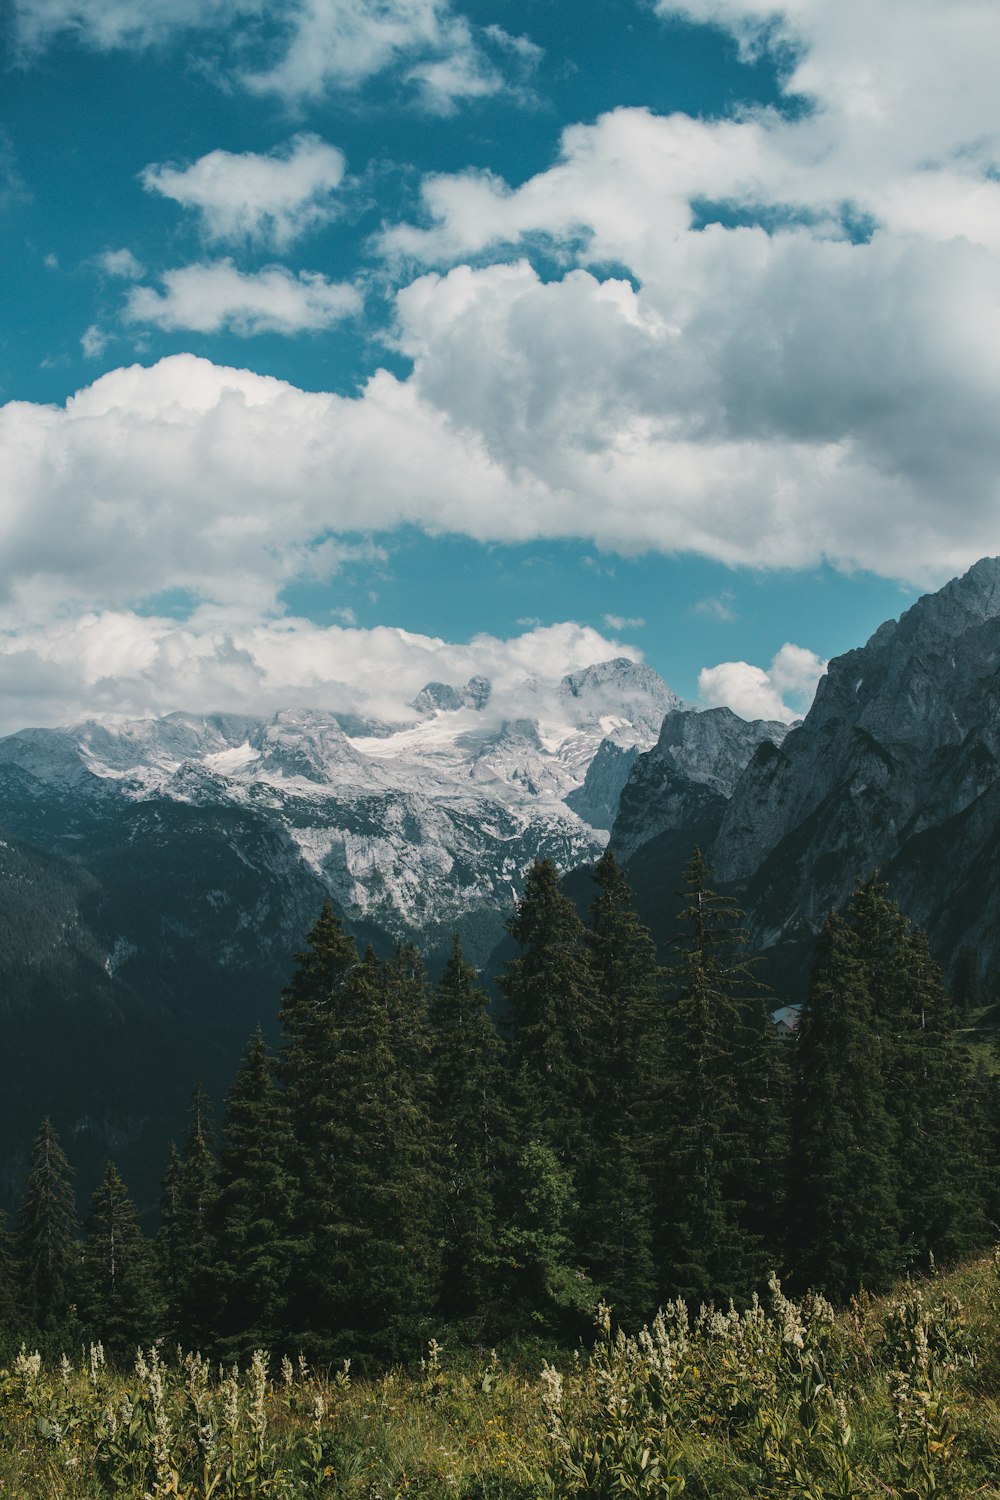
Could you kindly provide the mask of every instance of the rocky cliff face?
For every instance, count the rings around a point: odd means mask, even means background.
[[[695,841],[703,845],[717,883],[734,893],[746,910],[754,943],[772,951],[780,981],[801,988],[813,939],[827,912],[846,903],[857,881],[878,868],[907,914],[926,928],[939,957],[947,966],[963,943],[975,947],[985,970],[1000,961],[1000,863],[995,858],[1000,825],[1000,559],[985,559],[937,593],[924,597],[898,620],[884,623],[866,644],[832,661],[805,721],[788,731],[780,724],[745,725],[726,710],[667,715],[656,747],[639,755],[622,792],[611,844],[628,861],[642,902],[656,883],[661,906]]]
[[[627,861],[642,844],[672,830],[682,831],[721,820],[741,775],[760,746],[779,746],[788,732],[788,725],[775,721],[744,721],[726,707],[699,712],[676,710],[665,716],[656,745],[638,757],[620,797],[612,843],[620,858]]]
[[[565,801],[584,821],[596,828],[611,830],[620,807],[620,800],[639,752],[636,746],[622,747],[609,740],[604,740],[588,769],[583,785],[567,794]]]
[[[745,888],[757,936],[771,945],[816,928],[828,910],[843,903],[859,877],[881,868],[910,916],[927,926],[942,956],[948,958],[958,940],[975,942],[987,960],[998,954],[996,883],[983,847],[994,838],[1000,738],[1000,559],[985,559],[936,594],[924,597],[898,620],[884,623],[865,646],[832,661],[806,720],[777,747],[761,747],[741,779],[725,811],[712,855],[717,878]]]

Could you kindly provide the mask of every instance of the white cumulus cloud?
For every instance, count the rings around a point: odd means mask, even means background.
[[[965,497],[947,514],[929,507],[921,521],[896,482],[870,473],[848,444],[786,446],[780,440],[701,443],[695,433],[661,432],[651,412],[639,421],[628,410],[629,384],[642,369],[642,332],[617,305],[635,294],[604,288],[585,273],[554,291],[607,336],[604,367],[615,382],[620,423],[601,409],[599,375],[580,377],[578,357],[566,389],[546,387],[546,360],[514,358],[518,340],[546,340],[544,289],[528,271],[512,270],[525,304],[504,295],[492,321],[476,317],[450,334],[461,357],[445,379],[437,364],[448,340],[420,355],[408,380],[379,370],[356,397],[300,390],[286,382],[184,355],[107,372],[60,407],[17,401],[0,407],[0,457],[5,503],[0,515],[0,609],[36,619],[69,608],[127,607],[167,589],[185,589],[198,598],[270,609],[291,579],[323,575],[353,535],[388,532],[406,524],[489,542],[588,537],[607,551],[696,550],[734,562],[806,564],[825,552],[887,572],[946,577],[995,544],[996,478],[986,478],[976,506]],[[422,289],[412,337],[425,337],[438,290],[445,304],[433,316],[453,316],[457,290],[446,283]],[[466,367],[471,390],[450,383]],[[218,301],[200,315],[205,323],[220,315]],[[467,273],[492,283],[499,272]]]
[[[327,328],[358,312],[363,304],[358,290],[349,284],[328,282],[320,273],[302,271],[296,275],[283,266],[270,266],[253,273],[242,272],[228,258],[210,263],[200,263],[163,272],[163,293],[146,286],[132,288],[124,308],[127,321],[153,324],[165,330],[191,330],[209,334],[224,328],[246,336],[268,332],[290,334]]]
[[[178,354],[147,368],[137,365],[108,372],[61,407],[19,401],[0,406],[0,470],[4,475],[4,505],[0,513],[0,619],[45,619],[63,610],[128,605],[169,589],[185,589],[199,599],[245,604],[251,611],[271,608],[289,580],[306,574],[321,578],[340,563],[346,545],[336,534],[385,531],[404,523],[439,531],[462,529],[471,493],[477,495],[487,517],[503,517],[506,530],[531,535],[539,488],[528,478],[513,483],[473,444],[467,443],[405,383],[382,371],[369,382],[361,399],[300,391],[289,383]]]
[[[726,706],[746,720],[761,719],[791,721],[802,716],[809,709],[818,682],[828,665],[809,649],[785,642],[767,670],[743,661],[728,661],[699,672],[699,696],[708,707]]]
[[[333,195],[342,182],[345,170],[344,154],[312,133],[300,133],[271,153],[235,153],[215,149],[185,168],[152,163],[140,174],[145,187],[199,213],[207,240],[238,243],[247,240],[282,250],[304,234],[330,221],[337,211]]]

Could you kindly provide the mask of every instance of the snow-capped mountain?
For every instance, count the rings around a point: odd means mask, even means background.
[[[623,752],[654,744],[663,716],[681,703],[655,672],[622,657],[548,683],[532,680],[500,696],[483,677],[462,685],[430,683],[414,698],[410,721],[391,725],[313,708],[289,708],[265,722],[236,716],[172,714],[164,718],[113,724],[90,722],[64,730],[28,730],[0,740],[0,822],[48,849],[81,851],[81,819],[104,821],[128,808],[160,801],[251,812],[282,839],[289,863],[301,863],[349,916],[374,922],[389,932],[453,923],[472,910],[508,910],[527,865],[540,854],[567,868],[595,857],[607,840],[606,828],[586,820],[587,807],[568,805],[603,743]]]
[[[609,835],[568,804],[601,747],[619,758],[654,744],[662,717],[679,702],[654,671],[620,659],[559,679],[498,688],[480,677],[461,685],[431,683],[416,696],[405,721],[391,723],[315,708],[290,708],[268,719],[175,713],[160,719],[28,730],[0,739],[0,999],[8,1046],[0,1051],[0,1143],[15,1143],[6,1153],[8,1191],[37,1120],[57,1103],[83,1177],[96,1177],[110,1153],[137,1188],[155,1194],[165,1145],[198,1078],[218,1100],[255,1023],[274,1030],[281,988],[325,897],[331,897],[361,939],[385,948],[396,936],[413,935],[432,961],[460,926],[468,957],[486,964],[534,856],[549,856],[564,870],[595,858]]]

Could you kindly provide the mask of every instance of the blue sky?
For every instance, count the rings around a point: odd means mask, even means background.
[[[1000,121],[992,75],[1000,18],[991,0],[788,0],[272,0],[12,0],[2,12],[4,81],[0,111],[0,225],[5,273],[0,349],[0,727],[183,708],[264,711],[293,701],[395,714],[427,677],[554,675],[621,651],[645,657],[683,696],[753,715],[801,712],[826,658],[863,641],[879,622],[999,545]]]

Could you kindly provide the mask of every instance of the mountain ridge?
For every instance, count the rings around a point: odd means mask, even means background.
[[[975,945],[985,965],[1000,961],[1000,881],[991,858],[1000,828],[1000,558],[985,558],[935,593],[925,595],[895,620],[885,621],[863,645],[831,660],[805,719],[782,736],[764,736],[729,790],[714,802],[689,767],[666,788],[643,784],[654,751],[639,757],[622,794],[611,844],[648,873],[655,845],[661,865],[674,860],[698,832],[717,882],[740,900],[754,944],[771,952],[778,980],[800,991],[811,945],[828,911],[842,908],[857,881],[879,869],[905,912],[927,929],[938,957],[949,966],[963,945]],[[672,795],[673,802],[666,818],[661,804]],[[703,735],[709,722],[701,715],[697,732]]]

